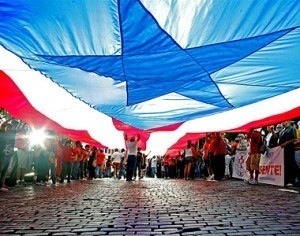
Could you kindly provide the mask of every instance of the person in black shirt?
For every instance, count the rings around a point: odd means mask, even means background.
[[[283,129],[279,134],[279,144],[283,149],[284,147],[284,180],[284,185],[286,186],[289,184],[295,185],[297,172],[297,166],[295,158],[295,147],[294,143],[297,137],[295,128],[292,125],[291,121],[286,121],[283,123],[284,127]]]

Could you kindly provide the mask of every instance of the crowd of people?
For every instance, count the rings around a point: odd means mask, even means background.
[[[289,120],[275,125],[268,126],[264,128],[254,129],[247,133],[233,134],[227,134],[219,132],[212,133],[208,133],[205,138],[201,139],[196,143],[192,143],[188,141],[186,147],[173,156],[153,157],[149,159],[148,176],[152,177],[156,176],[166,178],[181,178],[186,180],[198,178],[202,178],[206,180],[224,180],[232,178],[234,160],[237,151],[246,151],[249,156],[246,162],[246,169],[249,174],[249,178],[244,181],[250,184],[257,185],[259,174],[259,166],[261,155],[267,155],[268,151],[272,148],[279,146],[284,149],[284,167],[285,165],[284,182],[285,186],[289,185],[300,186],[300,159],[295,156],[296,150],[300,150],[299,141],[300,136],[299,123],[293,122]]]
[[[225,133],[219,132],[208,133],[205,137],[193,143],[189,140],[184,148],[175,155],[150,156],[151,153],[144,154],[139,146],[140,135],[128,137],[125,133],[124,138],[126,148],[116,148],[108,153],[102,149],[88,144],[84,144],[79,140],[74,141],[58,135],[50,130],[45,130],[45,138],[42,143],[31,143],[29,136],[31,129],[28,125],[9,116],[1,121],[0,152],[0,191],[7,191],[9,186],[18,186],[28,182],[40,185],[56,184],[83,179],[91,180],[99,178],[108,178],[123,179],[130,181],[145,178],[183,179],[188,180],[200,178],[210,181],[228,179],[232,178],[232,165],[237,150],[247,151],[249,155],[246,165],[250,177],[246,182],[250,184],[258,184],[259,168],[260,157],[271,148],[278,146],[284,147],[285,184],[300,185],[300,166],[295,156],[295,152],[299,139],[299,128],[296,122],[289,121],[269,126],[264,129],[255,129],[246,134]]]

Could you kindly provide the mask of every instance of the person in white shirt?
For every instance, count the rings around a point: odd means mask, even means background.
[[[112,155],[112,163],[114,170],[114,178],[117,178],[119,174],[121,160],[122,158],[122,153],[120,152],[119,151],[117,147]]]
[[[127,154],[125,149],[121,149],[121,154],[122,156],[120,165],[120,169],[118,177],[118,179],[121,179],[123,175],[124,178],[126,178],[126,172],[127,158]]]
[[[128,181],[132,181],[132,179],[136,163],[136,159],[138,144],[140,139],[140,135],[137,135],[137,138],[133,136],[128,140],[128,137],[126,133],[124,137],[125,138],[125,142],[127,149],[127,171],[126,180]]]
[[[153,177],[154,178],[156,174],[157,164],[157,160],[156,156],[153,156],[151,160],[151,177]]]
[[[246,136],[243,134],[238,134],[239,142],[237,148],[239,150],[243,151],[247,151],[248,145],[249,147],[248,142]]]

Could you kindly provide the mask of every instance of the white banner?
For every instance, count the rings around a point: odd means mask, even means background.
[[[284,163],[283,156],[284,158],[283,148],[279,147],[271,148],[266,155],[261,155],[259,171],[259,175],[258,182],[263,183],[281,186],[284,186]],[[241,179],[249,179],[249,174],[246,170],[246,161],[248,157],[248,153],[245,151],[237,151],[234,161],[233,168],[233,177]]]

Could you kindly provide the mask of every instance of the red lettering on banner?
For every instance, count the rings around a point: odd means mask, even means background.
[[[265,175],[271,175],[280,176],[282,175],[281,166],[282,165],[260,165],[259,170],[260,174]]]
[[[276,175],[280,176],[281,174],[281,165],[275,165],[275,175]]]

